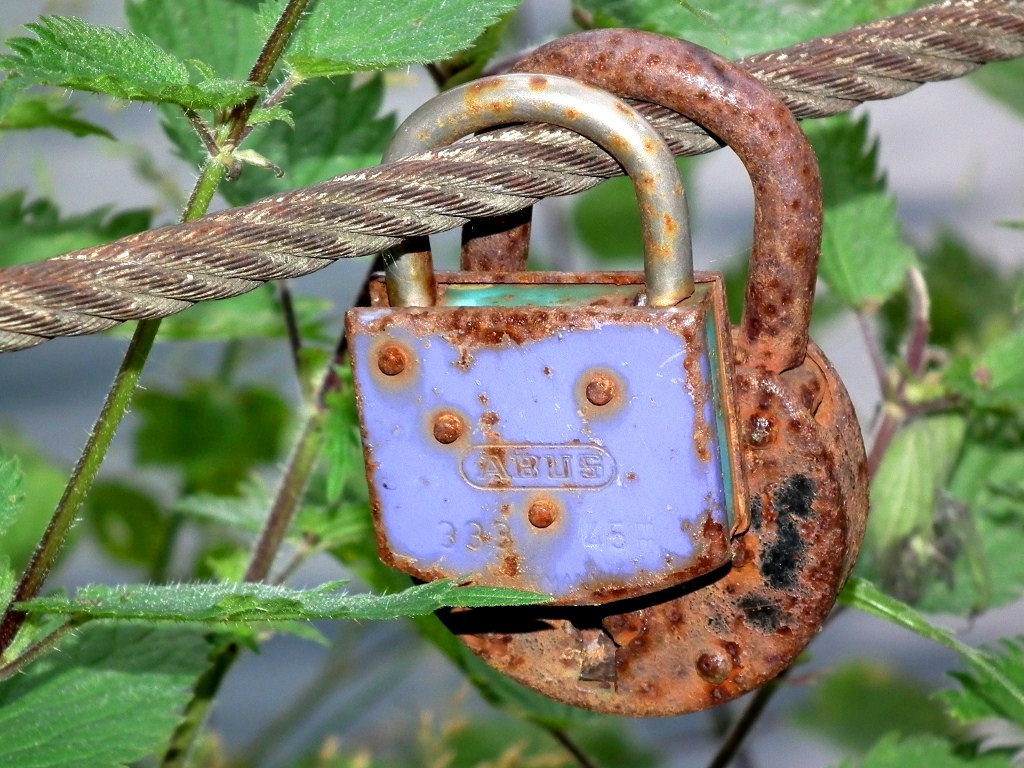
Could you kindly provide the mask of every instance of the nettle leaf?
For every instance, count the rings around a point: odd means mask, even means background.
[[[360,430],[353,392],[351,372],[347,366],[338,366],[334,370],[344,384],[337,390],[329,393],[326,398],[327,414],[323,429],[324,433],[323,459],[326,469],[326,493],[328,501],[334,501],[341,497],[343,490],[354,478],[362,482],[363,474],[363,457]]]
[[[1019,725],[1024,725],[1024,703],[1007,694],[1007,690],[991,685],[990,669],[979,669],[977,665],[969,663],[967,672],[954,673],[954,677],[960,682],[960,689],[941,692],[940,696],[953,716],[962,722],[969,723],[990,718],[1006,719]],[[1018,689],[1024,690],[1024,638],[1003,639],[998,647],[984,649],[991,666]]]
[[[878,142],[868,137],[868,119],[866,115],[856,121],[844,115],[804,126],[818,157],[822,178],[822,189],[825,206],[820,274],[830,291],[851,307],[874,308],[901,289],[908,268],[916,263],[915,253],[902,239],[896,214],[895,200],[887,191],[884,177],[878,170],[877,158]]]
[[[40,598],[18,604],[20,609],[32,613],[59,614],[79,618],[216,623],[268,622],[322,619],[385,620],[429,614],[443,607],[480,607],[527,605],[547,602],[548,598],[534,593],[492,587],[458,586],[447,579],[411,587],[395,594],[385,595],[362,594],[352,595],[338,591],[344,582],[329,583],[312,590],[297,590],[266,584],[224,584],[134,585],[117,587],[93,586],[79,589],[73,598],[59,596]]]
[[[9,76],[0,81],[0,118],[3,118],[15,102],[17,95],[22,89],[24,84],[20,78]]]
[[[189,63],[211,79],[217,76],[241,81],[246,79],[259,54],[264,36],[258,22],[257,11],[260,0],[140,0],[130,0],[125,5],[125,14],[131,31],[150,39],[180,60]]]
[[[960,414],[950,413],[915,420],[902,429],[895,437],[872,481],[872,511],[859,572],[878,581],[891,593],[912,603],[917,601],[926,587],[948,567],[939,539],[937,522],[942,496],[961,450],[967,429],[967,419]]]
[[[135,565],[147,565],[159,560],[170,521],[158,503],[147,493],[126,483],[106,481],[93,485],[86,502],[86,517],[89,527],[96,541],[105,553],[115,560]]]
[[[721,0],[709,6],[681,0],[575,0],[575,6],[592,15],[594,25],[604,27],[626,26],[640,28],[690,40],[732,58],[737,58],[786,46],[815,37],[842,31],[849,27],[907,11],[925,4],[928,0],[876,0],[870,3],[855,3],[848,0],[825,0],[813,3],[766,3],[761,0]]]
[[[136,437],[137,459],[140,465],[159,465],[179,467],[185,472],[186,487],[189,491],[231,494],[256,466],[278,459],[283,443],[284,431],[291,415],[289,407],[275,391],[254,386],[238,389],[216,380],[194,380],[187,383],[180,394],[151,389],[138,392],[134,403],[142,418]]]
[[[0,131],[21,130],[30,130],[48,128],[65,131],[77,137],[98,136],[109,139],[115,138],[107,129],[84,120],[77,117],[77,109],[74,105],[49,97],[31,97],[17,100],[6,110],[0,109]]]
[[[936,579],[924,590],[919,606],[927,611],[966,614],[984,608],[1007,604],[1019,598],[1024,590],[1024,558],[1020,557],[1020,543],[1024,538],[1024,497],[1012,494],[1012,486],[1024,476],[1024,419],[1010,417],[1002,413],[990,412],[973,415],[961,454],[948,484],[949,497],[961,503],[961,519],[976,532],[975,545],[966,547],[961,556],[954,558],[949,579]],[[969,557],[975,546],[980,551]]]
[[[242,295],[228,299],[200,303],[161,321],[160,341],[225,341],[237,339],[276,339],[287,338],[288,330],[272,285],[266,285]],[[329,300],[306,296],[294,296],[293,303],[297,322],[303,339],[310,341],[327,341],[331,336],[326,327],[329,311],[333,305]],[[119,325],[107,331],[107,335],[129,338],[135,330],[129,325]]]
[[[48,654],[28,667],[26,671],[0,684],[0,764],[36,768],[63,768],[71,765],[114,768],[145,758],[164,744],[179,720],[183,708],[190,699],[194,683],[206,665],[209,647],[197,629],[95,625],[86,626],[61,644],[59,652]]]
[[[931,734],[945,737],[953,735],[953,728],[940,703],[936,702],[928,688],[920,683],[883,664],[872,661],[855,661],[832,669],[810,689],[808,699],[796,707],[794,721],[803,728],[825,735],[844,748],[861,753],[866,752],[898,723],[902,735]]]
[[[115,28],[90,24],[77,18],[49,16],[26,26],[35,36],[8,39],[7,45],[14,53],[0,57],[0,67],[11,71],[28,84],[38,84],[101,93],[126,100],[176,104],[193,109],[230,107],[260,93],[262,89],[241,80],[205,79],[193,84],[186,64],[162,49],[150,38]]]
[[[839,764],[839,768],[909,768],[913,766],[927,766],[927,768],[1009,768],[1010,764],[1005,756],[991,756],[983,757],[964,755],[953,741],[927,736],[920,736],[901,740],[900,734],[892,734],[881,741],[860,761],[856,762],[848,760]]]
[[[1024,410],[1024,328],[998,338],[977,355],[961,358],[954,362],[946,372],[945,381],[951,390],[963,396],[977,407],[984,408]]]
[[[519,6],[522,0],[410,0],[399,3],[388,0],[364,0],[358,3],[316,2],[298,29],[285,55],[286,64],[302,78],[331,76],[356,72],[388,69],[443,59],[470,46],[483,32],[503,15]],[[259,12],[265,30],[272,28],[280,13],[282,1],[263,4]]]
[[[151,211],[135,210],[113,213],[106,207],[83,214],[63,218],[55,204],[45,198],[27,202],[24,190],[0,196],[0,238],[4,244],[0,252],[0,267],[37,261],[59,254],[108,242],[147,229],[151,221]]]

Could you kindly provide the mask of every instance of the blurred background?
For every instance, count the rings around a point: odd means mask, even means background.
[[[341,638],[334,651],[289,636],[273,640],[258,656],[248,655],[230,675],[211,722],[225,743],[262,755],[275,735],[290,741],[337,733],[345,747],[386,751],[419,735],[428,741],[454,713],[471,713],[486,707],[438,654],[420,642],[405,626],[397,624],[355,627],[324,625],[324,633]],[[881,142],[881,161],[898,204],[905,237],[924,248],[950,232],[1001,265],[1022,263],[1022,232],[994,226],[998,220],[1020,219],[1024,204],[1024,121],[965,81],[929,85],[895,100],[862,107]],[[195,172],[178,159],[160,127],[157,110],[142,104],[114,111],[105,99],[75,95],[85,118],[107,127],[119,141],[75,137],[59,132],[5,133],[0,140],[0,191],[23,188],[56,201],[64,215],[81,214],[101,206],[155,208],[157,224],[173,222]],[[875,620],[847,613],[830,623],[747,744],[745,765],[823,766],[837,760],[844,748],[807,724],[821,713],[821,701],[808,684],[840,662],[860,657],[880,676],[894,670],[931,685],[953,661],[946,651]],[[0,356],[0,422],[65,468],[76,459],[125,348],[125,339],[104,336],[52,341],[34,350]],[[718,270],[746,254],[751,231],[751,194],[744,170],[728,151],[693,160],[689,194],[697,269]],[[705,765],[717,746],[716,730],[744,705],[742,701],[715,712],[663,720],[625,723],[631,740],[664,758],[666,768]],[[829,323],[817,339],[848,384],[867,436],[880,398],[859,329],[852,322]],[[541,261],[583,268],[594,260],[573,232],[573,200],[549,200],[538,209],[534,249]],[[43,12],[78,15],[92,22],[125,26],[120,2],[6,0],[0,8],[0,33],[6,39]],[[217,364],[216,344],[157,343],[143,385],[170,385]],[[510,37],[518,49],[527,49],[572,30],[569,0],[525,0]],[[367,265],[361,261],[337,265],[294,283],[294,292],[331,300],[337,321],[356,290]],[[50,582],[64,586],[137,579],[132,569],[113,565],[85,540]],[[388,74],[387,107],[404,116],[435,92],[427,73],[412,69]],[[988,613],[973,625],[954,620],[950,624],[971,644],[1024,631],[1020,604]],[[243,370],[255,382],[290,382],[293,378],[285,344],[266,349]],[[130,416],[106,462],[105,476],[116,476],[128,467],[136,421]],[[296,575],[296,583],[310,585],[348,576],[327,557],[311,560]],[[333,660],[338,685],[327,691],[308,688],[322,674],[320,665]],[[448,235],[434,248],[453,264],[456,239]],[[296,718],[271,725],[286,710]],[[159,486],[163,478],[156,472],[149,480]],[[624,267],[639,267],[639,255]]]

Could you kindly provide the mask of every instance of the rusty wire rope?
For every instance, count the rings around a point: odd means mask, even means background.
[[[432,234],[459,227],[471,218],[510,213],[531,206],[540,198],[581,192],[623,171],[607,154],[583,138],[560,128],[534,125],[507,128],[403,160],[352,173],[180,225],[167,226],[42,261],[0,270],[0,353],[32,347],[53,337],[96,333],[125,321],[165,317],[198,302],[243,294],[270,280],[297,277],[319,270],[335,260],[380,252],[411,236]],[[740,65],[779,94],[798,118],[819,118],[847,111],[863,102],[896,97],[925,83],[962,77],[985,63],[1024,56],[1024,0],[947,0],[916,11],[742,60]],[[692,122],[660,105],[634,102],[678,155],[696,155],[720,148],[720,144]]]

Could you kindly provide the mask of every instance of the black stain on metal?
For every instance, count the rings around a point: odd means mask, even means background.
[[[776,534],[774,539],[763,538],[761,552],[761,572],[768,586],[784,590],[792,589],[796,584],[796,578],[803,560],[806,543],[802,540],[798,527],[798,519],[807,519],[813,512],[812,506],[815,493],[814,482],[804,474],[797,474],[784,479],[772,493],[772,504],[776,517]],[[752,518],[761,523],[761,509],[755,514],[752,506]]]
[[[775,633],[783,623],[783,612],[778,604],[765,596],[757,594],[748,594],[738,601],[737,606],[743,614],[745,622],[750,627],[766,634]]]

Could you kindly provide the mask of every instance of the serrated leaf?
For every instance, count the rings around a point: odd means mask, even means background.
[[[936,768],[1010,768],[1009,760],[1004,756],[975,757],[963,755],[954,742],[929,736],[920,736],[901,740],[899,734],[892,734],[878,743],[862,761],[844,761],[839,768],[904,768],[919,767]]]
[[[115,138],[107,129],[76,117],[77,111],[76,106],[58,101],[52,98],[32,97],[18,100],[0,115],[0,131],[27,130],[49,128],[67,132],[77,137],[98,136],[110,139]]]
[[[206,664],[208,647],[199,632],[182,628],[161,628],[96,625],[87,626],[62,643],[58,652],[50,653],[18,675],[0,683],[0,764],[30,768],[64,768],[71,766],[114,768],[145,758],[166,742],[191,695],[194,683]]]
[[[470,46],[485,30],[502,16],[520,5],[521,0],[409,0],[399,3],[387,0],[364,0],[358,3],[319,2],[314,5],[297,30],[285,55],[286,64],[298,75],[304,78],[331,76],[356,72],[388,69],[443,59]],[[260,16],[265,30],[270,30],[280,13],[282,2],[278,0],[261,5]]]
[[[137,393],[134,404],[140,415],[141,422],[135,437],[138,464],[145,466],[161,465],[180,468],[185,472],[186,487],[189,491],[231,494],[256,466],[275,460],[282,450],[284,433],[291,414],[289,407],[275,391],[255,386],[237,389],[217,380],[194,380],[185,384],[181,394],[149,389]]]
[[[204,76],[211,79],[217,77],[245,80],[259,54],[264,37],[259,26],[256,12],[261,0],[129,0],[125,5],[125,14],[131,30],[150,39],[180,60],[188,62],[198,69],[206,71]]]
[[[794,720],[799,726],[826,736],[845,749],[864,753],[897,724],[903,735],[926,734],[952,737],[953,729],[940,704],[935,701],[930,690],[918,682],[877,661],[854,661],[831,670],[811,689],[809,698],[798,705],[794,712]]]
[[[334,369],[342,384],[338,389],[329,393],[325,399],[326,418],[323,430],[324,435],[323,460],[326,471],[326,490],[328,502],[339,499],[344,489],[352,479],[363,477],[362,447],[358,417],[355,405],[350,368],[338,366]]]
[[[118,587],[96,586],[80,588],[73,597],[46,597],[19,604],[19,608],[28,612],[58,614],[81,618],[214,623],[269,622],[323,619],[385,620],[429,614],[443,607],[474,607],[527,605],[547,602],[548,598],[534,593],[491,587],[470,586],[460,587],[445,579],[411,587],[395,594],[384,595],[362,594],[352,595],[337,591],[344,582],[329,583],[312,590],[297,590],[266,584],[224,584],[134,585]]]
[[[980,687],[989,701],[997,702],[1003,710],[1014,713],[1011,719],[1024,723],[1024,687],[1016,674],[1008,675],[998,659],[983,651],[971,647],[958,640],[950,631],[932,624],[918,611],[895,598],[884,593],[873,584],[865,579],[854,577],[849,580],[840,593],[838,603],[858,609],[899,626],[958,653],[968,664],[972,673],[980,682]]]
[[[160,341],[227,341],[239,339],[286,339],[288,331],[282,310],[276,298],[273,286],[267,285],[230,299],[202,302],[161,321]],[[294,296],[293,307],[302,338],[308,341],[326,341],[331,337],[326,327],[327,313],[333,306],[330,301],[316,297]],[[119,325],[106,332],[111,336],[129,338],[135,330],[129,325]]]
[[[945,381],[949,388],[968,400],[976,407],[997,409],[1024,410],[1024,330],[1018,330],[998,338],[978,354],[958,359],[946,370]]]
[[[218,524],[232,530],[249,533],[260,533],[271,503],[270,497],[262,490],[254,486],[246,486],[238,496],[223,496],[211,494],[197,494],[185,496],[173,504],[171,512],[201,521]]]
[[[866,536],[864,556],[859,566],[860,573],[876,580],[889,592],[912,603],[917,601],[928,584],[940,576],[949,565],[944,559],[938,536],[939,531],[937,522],[942,496],[961,450],[967,429],[967,420],[962,414],[948,413],[915,420],[900,430],[894,438],[871,482],[872,502],[871,517]]]
[[[49,16],[26,26],[36,37],[11,38],[6,44],[14,53],[0,57],[0,67],[11,71],[27,83],[102,93],[125,100],[176,104],[189,109],[226,108],[242,102],[262,91],[258,86],[239,80],[205,79],[193,84],[187,68],[183,62],[162,49],[150,38],[115,28],[91,24],[77,18]]]
[[[248,125],[262,125],[276,121],[280,121],[291,128],[295,129],[295,122],[291,111],[282,106],[278,105],[273,107],[258,107],[253,110],[248,120]]]
[[[915,253],[902,239],[896,215],[895,199],[886,191],[885,181],[877,166],[877,141],[869,139],[867,115],[855,121],[845,115],[805,126],[818,157],[822,178],[822,189],[825,206],[820,274],[830,291],[847,304],[857,308],[875,308],[899,290],[904,282],[907,270],[916,263]]]
[[[131,210],[112,214],[108,208],[102,208],[83,214],[63,218],[55,204],[45,198],[27,202],[23,190],[0,196],[0,238],[5,246],[0,250],[0,267],[32,262],[70,251],[105,243],[148,228],[151,220],[151,212],[144,210]]]
[[[634,27],[683,38],[707,47],[727,57],[736,58],[783,47],[815,37],[840,32],[852,26],[910,10],[925,4],[928,0],[875,0],[869,3],[859,3],[846,0],[824,0],[812,4],[799,2],[767,3],[760,0],[723,0],[703,7],[683,0],[575,0],[576,6],[593,15],[593,24],[603,27]]]
[[[1024,726],[1024,705],[1001,688],[991,684],[990,670],[980,669],[974,664],[969,664],[968,671],[953,674],[961,686],[959,690],[943,691],[940,696],[949,708],[950,713],[960,721],[968,723],[989,718],[1001,718]],[[1024,638],[1002,640],[998,647],[984,649],[992,667],[1019,690],[1024,690]]]

